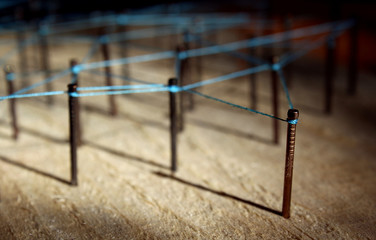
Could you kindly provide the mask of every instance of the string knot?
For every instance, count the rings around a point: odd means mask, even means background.
[[[81,66],[77,65],[76,65],[72,67],[71,70],[74,74],[78,74],[81,70]]]
[[[181,90],[181,88],[179,86],[173,85],[168,87],[170,92],[174,93],[182,91]]]
[[[275,71],[279,71],[281,69],[281,65],[279,63],[275,63],[272,65],[272,69]]]
[[[109,40],[108,36],[104,35],[105,36],[101,36],[99,39],[99,42],[103,44],[105,44],[109,42]]]
[[[178,54],[178,58],[180,59],[184,59],[188,58],[188,54],[184,51],[183,52],[179,52]]]
[[[10,73],[6,74],[6,80],[9,81],[13,81],[15,78],[15,74],[13,73]]]
[[[68,95],[72,97],[79,97],[78,93],[76,92],[68,92]]]
[[[290,124],[296,125],[298,123],[298,119],[293,119],[292,120],[288,120],[286,121]]]

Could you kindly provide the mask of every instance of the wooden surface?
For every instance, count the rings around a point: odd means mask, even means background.
[[[336,81],[336,93],[333,116],[323,116],[322,66],[303,59],[296,66],[291,93],[293,101],[301,113],[298,125],[291,212],[289,221],[274,213],[281,210],[285,148],[286,124],[281,123],[281,145],[272,144],[271,119],[197,97],[197,108],[187,115],[185,131],[178,136],[179,171],[172,177],[169,173],[169,144],[168,93],[136,94],[116,97],[119,109],[118,117],[110,116],[106,96],[81,98],[83,129],[83,145],[78,152],[79,187],[69,187],[69,157],[67,96],[57,96],[54,106],[48,108],[43,97],[17,101],[20,126],[20,136],[17,142],[11,139],[11,130],[6,101],[0,102],[0,239],[373,239],[376,235],[375,145],[375,77],[363,72],[360,77],[359,95],[349,99],[345,94],[345,69],[341,69]],[[201,88],[203,92],[248,107],[248,77]],[[131,65],[130,70],[133,77],[159,83],[167,83],[167,79],[173,76],[172,60]],[[51,47],[52,69],[68,68],[69,59],[84,56],[89,46],[69,46],[60,45]],[[232,72],[243,67],[238,61],[215,56],[203,59],[205,79]],[[268,72],[257,76],[260,111],[271,113]],[[82,86],[104,85],[104,78],[88,74],[81,74],[80,79]],[[70,78],[66,77],[54,83],[54,89],[65,90]],[[285,98],[281,96],[280,117],[286,117],[288,107]],[[43,79],[42,75],[31,80],[35,82]],[[147,52],[133,51],[134,56]],[[114,68],[114,73],[121,73],[120,68]]]

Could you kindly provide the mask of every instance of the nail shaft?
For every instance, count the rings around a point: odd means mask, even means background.
[[[293,171],[294,155],[295,151],[296,129],[296,124],[288,123],[287,131],[286,152],[285,166],[284,183],[283,197],[282,210],[282,216],[285,218],[289,218],[290,216],[291,194],[292,188]],[[295,109],[290,109],[288,112],[288,120],[297,120],[299,117],[299,111]]]
[[[70,146],[71,168],[71,185],[77,186],[76,185],[78,184],[77,179],[77,132],[77,112],[78,114],[77,107],[77,98],[70,95],[73,93],[77,91],[77,84],[73,83],[68,85],[69,101],[69,115],[70,137]]]
[[[9,109],[11,117],[11,123],[13,131],[13,139],[17,140],[19,132],[17,117],[16,106],[16,99],[12,98],[14,99],[9,99]],[[8,95],[10,95],[14,93],[15,92],[14,87],[14,73],[9,64],[8,66],[5,66],[5,71],[7,83],[8,91]]]
[[[77,135],[76,133],[77,139],[77,145],[78,147],[82,145],[82,130],[80,118],[80,100],[79,98],[75,98],[76,104],[76,115],[75,120],[76,118],[76,123]],[[79,82],[78,73],[77,73],[73,71],[73,67],[77,65],[77,60],[73,59],[70,62],[70,66],[72,70],[71,76],[72,80],[73,81],[71,82],[76,84],[76,87],[79,87]]]
[[[113,116],[117,115],[117,109],[115,101],[115,96],[113,95],[109,95],[108,98],[109,98],[110,114]],[[108,61],[110,58],[110,56],[107,42],[102,42],[101,46],[103,58],[104,61]],[[106,76],[105,77],[107,86],[113,86],[111,74],[111,70],[110,66],[106,66],[105,69]]]
[[[176,112],[177,114],[176,107],[177,107],[176,102],[176,93],[172,92],[169,92],[170,113],[170,134],[171,154],[171,171],[174,172],[177,170],[177,121]],[[171,78],[173,79],[169,79],[168,84],[171,88],[171,86],[176,86],[177,84],[177,79],[175,78]]]

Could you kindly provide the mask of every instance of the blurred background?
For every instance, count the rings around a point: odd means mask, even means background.
[[[293,27],[299,26],[300,21],[311,21],[312,24],[351,18],[355,18],[359,20],[359,64],[361,68],[374,71],[376,59],[375,55],[376,47],[374,43],[376,39],[376,18],[375,14],[376,7],[376,3],[369,1],[304,1],[290,0],[284,1],[262,0],[247,1],[249,0],[226,1],[222,0],[190,1],[160,1],[156,0],[142,1],[123,1],[109,0],[105,1],[95,0],[90,1],[58,0],[53,1],[43,0],[2,0],[0,3],[0,14],[1,12],[0,24],[3,29],[12,28],[9,24],[18,21],[32,22],[37,23],[46,19],[58,22],[104,15],[124,13],[144,14],[157,13],[175,14],[192,13],[208,13],[212,12],[235,13],[248,13],[252,16],[256,16],[271,19],[283,19],[287,17],[293,19]],[[344,35],[338,48],[338,58],[341,63],[347,56],[347,41]],[[323,52],[316,51],[314,56],[323,58]],[[274,31],[281,31],[284,29],[274,29]]]

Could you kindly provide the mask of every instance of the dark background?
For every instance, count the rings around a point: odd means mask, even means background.
[[[37,22],[51,16],[58,22],[105,14],[120,13],[174,13],[178,14],[189,13],[227,12],[232,13],[243,12],[268,18],[279,18],[287,16],[291,16],[295,19],[304,18],[309,18],[313,20],[310,24],[317,24],[328,21],[346,19],[354,17],[358,19],[360,31],[359,34],[359,60],[360,66],[374,72],[376,68],[376,58],[372,53],[376,53],[376,48],[374,43],[376,40],[376,3],[371,1],[309,1],[287,0],[283,1],[271,0],[231,0],[177,1],[156,0],[140,1],[98,0],[85,1],[81,0],[58,0],[54,1],[44,0],[0,0],[0,24],[2,29],[6,29],[8,25],[11,27],[13,22],[19,20]],[[343,57],[345,58],[346,53],[342,53]],[[341,49],[339,55],[341,60]]]

